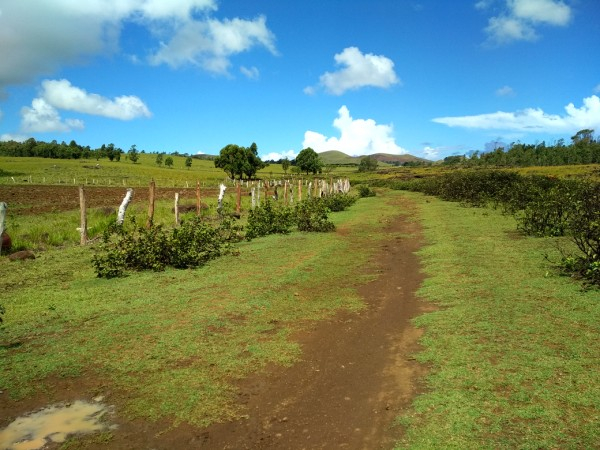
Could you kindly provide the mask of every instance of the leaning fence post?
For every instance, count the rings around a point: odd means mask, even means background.
[[[132,188],[128,188],[125,196],[119,208],[118,212],[117,221],[116,220],[117,225],[122,225],[124,221],[125,217],[126,210],[131,200],[133,194],[133,190]]]
[[[218,198],[218,211],[220,212],[222,208],[222,202],[225,194],[226,186],[225,184],[221,183],[219,187],[220,187],[220,192]]]
[[[7,204],[4,202],[0,202],[0,254],[2,250],[2,246],[4,238],[3,236],[5,228],[5,220],[6,216]]]
[[[87,243],[87,212],[86,199],[84,190],[83,186],[79,187],[80,211],[80,245],[84,247]]]

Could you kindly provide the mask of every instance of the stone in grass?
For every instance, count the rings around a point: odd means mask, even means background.
[[[30,250],[22,250],[24,251],[19,251],[12,254],[8,256],[8,259],[12,261],[31,259],[35,259],[35,254]]]

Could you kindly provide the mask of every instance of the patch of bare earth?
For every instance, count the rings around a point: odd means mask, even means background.
[[[203,429],[184,424],[172,428],[167,420],[154,423],[141,420],[127,421],[113,416],[119,426],[108,443],[89,442],[85,448],[118,449],[140,448],[169,449],[203,448],[210,449],[367,449],[392,448],[402,434],[402,428],[393,426],[394,420],[409,405],[419,389],[419,381],[426,370],[410,357],[418,350],[418,341],[421,333],[409,321],[429,308],[414,296],[422,280],[419,263],[414,253],[422,244],[420,225],[412,219],[410,200],[398,199],[397,208],[410,213],[390,222],[385,232],[388,236],[367,267],[356,269],[378,274],[378,278],[359,289],[368,307],[359,313],[341,312],[330,320],[317,323],[312,329],[295,336],[302,348],[302,360],[289,368],[274,366],[239,383],[239,402],[246,407],[245,417],[232,422],[213,425]]]

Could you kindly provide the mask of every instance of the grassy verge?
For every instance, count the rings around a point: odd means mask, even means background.
[[[293,233],[287,236],[271,236],[240,244],[240,255],[220,258],[197,270],[169,270],[159,273],[138,273],[122,279],[96,279],[90,263],[91,249],[75,247],[44,252],[35,260],[12,263],[5,258],[0,260],[0,279],[6,313],[4,327],[0,329],[0,382],[4,395],[14,399],[33,397],[45,390],[52,391],[54,380],[64,377],[82,377],[96,394],[113,391],[110,401],[118,404],[129,417],[162,418],[202,425],[236,416],[241,412],[235,401],[235,381],[272,363],[289,365],[299,357],[300,350],[290,334],[341,309],[356,310],[363,307],[355,289],[368,276],[355,273],[378,247],[373,243],[386,236],[377,232],[397,213],[383,196],[361,200],[349,210],[331,216],[343,233]]]
[[[417,359],[432,366],[426,382],[427,392],[418,397],[409,413],[399,418],[399,422],[407,427],[406,438],[398,447],[421,448],[596,448],[600,439],[600,382],[598,375],[600,356],[600,295],[598,291],[582,291],[580,284],[556,275],[543,257],[544,252],[553,252],[553,240],[522,237],[516,233],[514,220],[495,211],[484,209],[469,209],[430,198],[425,205],[423,196],[407,193],[422,202],[421,212],[428,244],[420,253],[428,277],[419,293],[424,298],[441,306],[438,311],[421,316],[415,322],[426,330],[422,343],[424,348]]]

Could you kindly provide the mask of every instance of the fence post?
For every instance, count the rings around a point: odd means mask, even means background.
[[[225,194],[226,186],[225,184],[221,183],[219,187],[220,187],[220,192],[218,198],[218,206],[217,210],[220,212],[221,212],[222,206],[222,202]]]
[[[125,196],[122,203],[121,204],[118,211],[117,221],[117,225],[122,225],[124,221],[125,217],[126,210],[130,202],[133,195],[133,190],[132,188],[128,188]]]
[[[242,194],[241,185],[242,181],[240,181],[237,185],[237,195],[236,208],[236,212],[238,215],[241,214],[241,192]]]
[[[200,181],[197,181],[196,186],[196,210],[197,216],[200,216],[201,214],[201,198],[200,185]]]
[[[84,247],[87,243],[88,238],[87,233],[87,210],[86,199],[84,189],[82,184],[79,187],[80,211],[80,245]]]
[[[6,216],[7,204],[4,202],[0,202],[0,254],[2,251],[2,245],[4,241],[5,220]]]
[[[175,219],[175,224],[178,225],[179,225],[179,210],[178,206],[179,200],[179,192],[175,193],[175,201],[174,205]]]
[[[149,188],[149,202],[148,217],[146,225],[146,228],[149,229],[153,226],[153,221],[155,206],[155,182],[153,179],[150,183]]]

